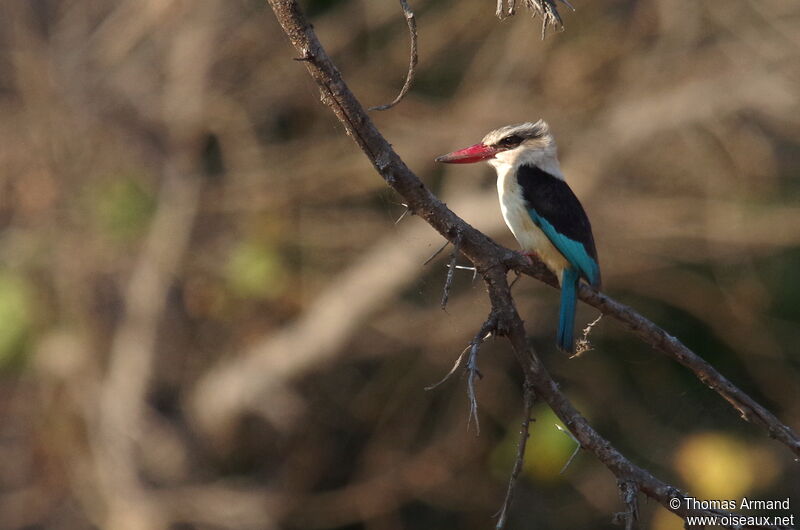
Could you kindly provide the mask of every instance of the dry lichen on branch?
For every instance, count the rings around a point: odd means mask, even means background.
[[[542,39],[545,38],[547,28],[552,27],[556,29],[563,29],[563,22],[557,8],[556,0],[523,0],[526,6],[533,14],[533,16],[540,16],[542,19]],[[497,0],[496,15],[501,20],[515,15],[517,11],[516,6],[516,0]],[[573,6],[566,0],[559,0],[570,9],[574,10]]]

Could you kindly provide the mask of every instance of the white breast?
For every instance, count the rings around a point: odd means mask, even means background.
[[[535,252],[542,260],[556,275],[560,282],[561,272],[569,263],[553,245],[547,237],[533,222],[529,214],[523,197],[522,190],[516,179],[516,168],[505,164],[493,164],[497,170],[498,176],[497,185],[502,215],[507,225],[525,252]]]

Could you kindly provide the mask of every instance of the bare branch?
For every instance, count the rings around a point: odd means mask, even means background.
[[[487,284],[497,334],[507,336],[528,382],[540,398],[544,400],[580,442],[582,448],[592,452],[619,480],[631,481],[645,494],[680,516],[695,515],[728,515],[723,511],[691,509],[683,500],[686,496],[676,488],[665,483],[631,462],[593,429],[563,394],[527,341],[523,323],[514,306],[506,276],[508,269],[522,270],[552,284],[556,279],[540,264],[523,262],[522,256],[498,245],[459,218],[431,193],[409,169],[377,130],[328,57],[295,0],[268,0],[278,20],[296,48],[302,53],[308,51],[312,59],[304,64],[322,90],[324,102],[330,107],[388,184],[405,198],[408,204],[437,231],[452,242],[459,236],[462,253],[475,264]],[[584,285],[580,292],[581,298],[608,314],[612,314],[648,343],[671,355],[676,351],[683,353],[677,359],[688,367],[700,369],[701,379],[708,384],[710,377],[714,388],[735,405],[746,404],[743,417],[768,428],[771,434],[800,455],[800,440],[792,430],[778,421],[774,416],[734,386],[703,360],[661,329],[626,307]],[[681,500],[677,508],[671,506],[669,501],[675,497]]]
[[[303,63],[322,89],[324,102],[331,107],[350,135],[363,150],[379,173],[393,189],[400,193],[421,217],[447,239],[452,241],[459,229],[462,235],[461,252],[477,266],[479,271],[498,266],[526,273],[554,287],[558,286],[556,278],[540,260],[533,260],[500,246],[457,216],[429,190],[405,164],[377,130],[330,60],[295,2],[290,0],[269,0],[279,21],[297,49],[308,54],[313,60]],[[704,360],[662,329],[630,308],[597,291],[582,283],[578,295],[585,302],[623,323],[627,329],[637,335],[646,343],[679,362],[694,372],[700,380],[719,393],[739,411],[743,418],[766,429],[772,437],[785,444],[795,455],[800,456],[800,437],[789,427],[782,423],[771,413],[735,386]]]
[[[719,394],[737,410],[742,419],[766,429],[770,437],[779,441],[788,447],[796,456],[800,456],[800,438],[792,428],[782,423],[778,418],[731,382],[710,364],[687,347],[679,340],[636,311],[583,283],[579,287],[579,299],[622,323],[627,330],[639,337],[642,341],[691,370],[700,381]],[[554,275],[536,258],[531,264],[524,255],[511,254],[508,266],[513,269],[527,274],[557,288],[558,284]]]
[[[693,509],[686,501],[687,495],[676,488],[656,478],[648,471],[632,463],[595,430],[563,394],[527,341],[523,323],[514,306],[505,273],[495,268],[484,273],[494,314],[498,317],[497,329],[508,337],[516,357],[525,373],[526,380],[531,384],[538,397],[545,401],[575,437],[583,448],[591,452],[620,480],[633,482],[641,492],[657,501],[666,508],[682,517],[693,515],[706,516],[723,516],[732,514],[724,511]],[[669,501],[678,498],[677,509]],[[781,528],[774,526],[757,526],[754,528]]]
[[[495,526],[496,530],[502,530],[505,526],[507,520],[508,510],[510,509],[513,498],[513,494],[519,474],[521,473],[524,462],[525,452],[529,435],[530,424],[532,420],[532,410],[535,400],[535,395],[531,387],[526,383],[524,387],[524,417],[521,425],[520,434],[517,446],[517,452],[514,466],[510,476],[505,499],[501,508],[497,515],[498,520]]]
[[[682,342],[630,308],[593,289],[585,284],[580,287],[579,297],[590,305],[622,322],[625,327],[643,341],[691,370],[699,380],[718,393],[738,411],[742,419],[766,429],[770,437],[779,441],[788,447],[796,456],[800,456],[800,437],[788,426],[782,423],[778,418],[731,382],[701,357],[685,346]]]
[[[418,60],[418,34],[416,24],[415,16],[407,0],[399,0],[406,19],[409,31],[411,44],[410,45],[410,54],[409,65],[406,79],[404,84],[396,98],[390,103],[378,106],[372,107],[368,110],[382,111],[390,109],[397,104],[403,99],[410,89],[414,79]]]

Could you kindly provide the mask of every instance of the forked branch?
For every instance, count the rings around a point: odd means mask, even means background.
[[[321,89],[323,102],[330,106],[349,134],[365,153],[378,172],[395,191],[402,195],[412,212],[418,215],[451,242],[459,241],[459,250],[474,264],[486,283],[495,319],[495,333],[508,338],[528,384],[539,398],[546,402],[580,443],[583,449],[592,453],[623,483],[656,500],[666,508],[681,516],[693,515],[724,516],[722,511],[689,509],[680,490],[661,481],[646,470],[635,465],[618,451],[591,426],[560,390],[528,343],[522,320],[516,310],[506,277],[508,270],[522,271],[553,286],[555,279],[540,262],[531,264],[519,254],[500,246],[453,213],[410,170],[378,131],[329,58],[295,0],[268,0],[280,24],[304,59],[304,64]],[[795,455],[800,456],[800,439],[794,431],[730,382],[709,364],[669,334],[628,307],[584,285],[580,291],[581,299],[617,320],[645,342],[689,368],[706,384],[719,393],[739,411],[743,418],[766,429],[771,436],[785,444]],[[625,496],[627,512],[634,514],[634,499]],[[674,498],[682,499],[676,509],[668,501]]]

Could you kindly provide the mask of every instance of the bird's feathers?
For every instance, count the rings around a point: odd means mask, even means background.
[[[569,265],[568,261],[560,251],[551,243],[550,239],[535,223],[529,212],[529,205],[525,198],[521,187],[511,166],[503,165],[497,167],[498,178],[497,185],[500,201],[501,210],[504,220],[524,251],[535,252],[546,265],[558,275],[560,270]]]
[[[576,268],[568,267],[563,270],[561,281],[561,299],[557,337],[557,345],[561,350],[572,353],[574,342],[574,326],[577,297],[577,288],[581,273]]]
[[[532,220],[566,259],[572,264],[591,285],[599,286],[601,281],[596,249],[589,220],[580,202],[566,183],[536,166],[522,165],[517,169],[517,180]]]
[[[529,122],[501,127],[486,134],[481,143],[487,145],[494,145],[504,138],[514,135],[518,136],[524,140],[533,139],[552,139],[548,124],[541,119],[536,122]]]

